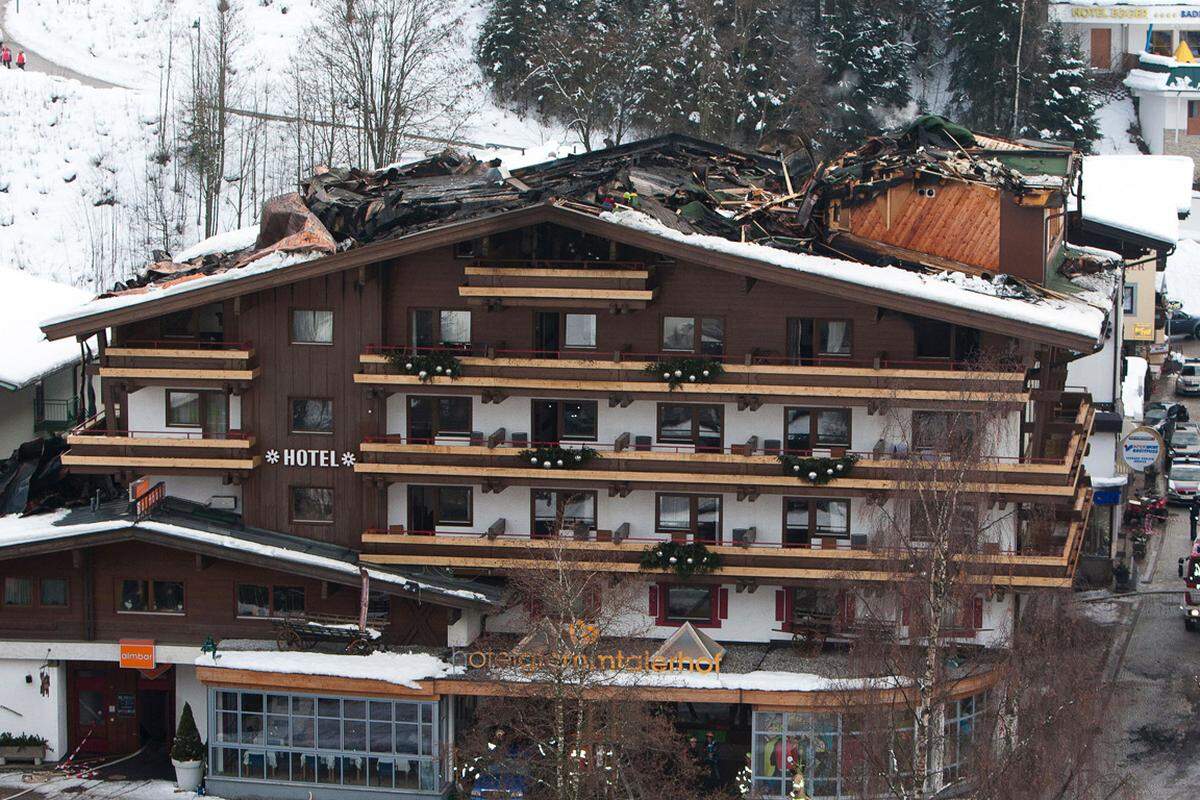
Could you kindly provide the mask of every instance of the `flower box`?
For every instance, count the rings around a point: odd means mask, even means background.
[[[36,765],[41,765],[46,755],[46,745],[21,745],[19,746],[0,746],[0,766],[6,765],[9,760],[16,761],[31,761]]]

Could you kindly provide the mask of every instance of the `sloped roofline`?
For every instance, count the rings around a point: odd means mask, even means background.
[[[632,246],[766,282],[795,287],[884,308],[1084,352],[1095,350],[1098,341],[1085,335],[901,293],[884,288],[789,269],[761,260],[715,251],[696,245],[664,239],[649,231],[635,229],[556,204],[552,201],[445,225],[266,272],[256,272],[240,277],[232,272],[226,280],[189,289],[186,284],[145,302],[57,319],[41,326],[48,339],[89,335],[108,327],[122,325],[259,291],[369,265],[476,238],[548,221]]]

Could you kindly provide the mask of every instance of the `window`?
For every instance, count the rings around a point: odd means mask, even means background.
[[[182,582],[174,581],[125,579],[120,581],[119,612],[155,613],[183,614],[184,610],[184,586]]]
[[[914,337],[914,352],[917,359],[951,359],[961,362],[966,362],[978,356],[981,345],[981,335],[978,329],[953,325],[936,320],[926,319],[914,319],[913,323]]]
[[[324,524],[333,522],[333,504],[334,496],[333,489],[329,487],[291,487],[290,494],[291,522],[318,523]]]
[[[949,702],[946,706],[943,767],[945,780],[949,782],[962,779],[970,775],[973,759],[976,735],[987,707],[987,693]]]
[[[851,444],[851,409],[815,409],[790,407],[785,409],[785,448],[789,451],[810,451],[815,448],[839,447],[848,449]]]
[[[1136,314],[1136,285],[1124,285],[1122,288],[1122,295],[1123,313],[1130,315]]]
[[[315,344],[328,345],[333,343],[333,311],[327,310],[293,309],[291,313],[291,344]]]
[[[221,341],[223,337],[223,307],[221,303],[214,303],[198,308],[185,310],[166,315],[161,318],[161,330],[163,338],[195,339],[205,341]]]
[[[1148,46],[1149,52],[1155,54],[1168,56],[1172,55],[1174,50],[1171,30],[1150,30]]]
[[[700,449],[721,450],[723,443],[723,408],[718,405],[702,405],[668,404],[658,404],[658,440],[662,442],[690,444]]]
[[[206,434],[222,434],[228,432],[228,400],[224,393],[214,391],[166,390],[166,423],[168,427],[180,427],[201,428]]]
[[[473,524],[473,497],[471,488],[462,486],[418,486],[410,485],[408,490],[409,506],[408,526],[411,531],[433,531],[440,526],[455,526],[468,527]]]
[[[43,578],[40,583],[40,605],[50,607],[66,607],[68,603],[68,579],[56,578]]]
[[[970,447],[974,439],[979,421],[978,415],[970,412],[953,412],[913,411],[912,435],[912,449],[919,450],[954,453]]]
[[[589,531],[596,529],[596,513],[597,497],[596,492],[564,490],[542,490],[536,489],[531,491],[532,513],[533,521],[532,532],[535,537],[549,537],[559,532],[570,533],[577,526],[586,526]]]
[[[191,308],[165,315],[161,320],[161,329],[163,338],[181,338],[185,339],[192,338],[193,334]]]
[[[595,441],[597,437],[598,405],[596,401],[588,400],[533,400],[532,405],[532,423],[533,441],[539,444],[556,443],[562,441]]]
[[[408,439],[415,442],[433,442],[438,436],[469,437],[471,433],[472,417],[472,402],[470,397],[427,397],[409,396],[408,401]]]
[[[596,314],[566,313],[563,316],[563,340],[566,348],[577,348],[584,349],[596,347]]]
[[[324,784],[406,790],[436,793],[442,789],[438,766],[442,743],[437,731],[445,728],[437,703],[396,701],[373,698],[277,694],[213,689],[210,696],[210,772],[221,777],[307,784]]]
[[[853,326],[851,320],[837,319],[789,318],[787,322],[787,352],[792,363],[803,365],[815,363],[817,357],[826,358],[846,358],[852,355]]]
[[[683,622],[714,624],[718,617],[717,610],[719,586],[690,586],[669,584],[662,586],[663,604],[662,622],[682,624]]]
[[[32,580],[28,578],[12,577],[5,577],[4,582],[4,606],[28,606],[32,604]]]
[[[696,495],[658,494],[656,500],[656,531],[671,534],[673,539],[683,541],[690,537],[695,541],[713,544],[719,543],[721,532],[721,514],[722,498],[718,495]]]
[[[292,398],[291,403],[291,433],[310,433],[331,434],[333,430],[333,401],[329,399],[311,398]]]
[[[262,618],[290,616],[303,613],[305,609],[305,591],[303,587],[293,586],[274,586],[239,584],[237,588],[237,616]]]
[[[846,499],[838,499],[795,497],[786,497],[784,501],[784,546],[809,546],[814,539],[821,537],[836,537],[842,539],[848,539],[850,535],[850,501]]]
[[[752,719],[752,784],[754,796],[782,798],[790,795],[795,771],[803,772],[808,796],[827,798],[855,797],[863,795],[869,770],[859,743],[860,731],[855,717],[833,713],[754,711]],[[911,764],[912,723],[896,722],[895,764]]]
[[[412,345],[416,347],[432,347],[447,346],[458,347],[471,344],[471,312],[464,310],[441,310],[419,309],[412,312]]]
[[[980,532],[978,507],[972,504],[958,505],[953,509],[953,519],[946,516],[946,504],[938,501],[934,495],[928,503],[911,502],[909,508],[909,534],[912,541],[932,541],[937,533],[943,533],[949,540],[955,540],[953,546],[955,550],[960,551],[971,549]]]
[[[716,356],[723,355],[725,351],[725,326],[723,318],[713,317],[690,317],[668,316],[663,318],[662,351],[690,352]]]

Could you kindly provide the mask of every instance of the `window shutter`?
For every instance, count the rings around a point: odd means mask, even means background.
[[[728,619],[728,589],[723,587],[718,589],[718,618],[722,620]]]
[[[907,599],[902,600],[901,618],[902,624],[906,626],[910,625],[910,605]]]
[[[650,617],[657,619],[659,615],[659,588],[657,584],[651,584],[649,588],[649,608],[648,612]]]
[[[786,613],[786,605],[787,591],[783,589],[778,589],[775,595],[775,619],[779,622],[785,622],[787,618]]]
[[[974,630],[981,630],[983,626],[983,598],[977,595],[972,599],[973,617],[972,621]]]
[[[842,593],[842,625],[845,627],[851,627],[855,624],[856,614],[856,600],[855,595],[851,592],[847,591]]]

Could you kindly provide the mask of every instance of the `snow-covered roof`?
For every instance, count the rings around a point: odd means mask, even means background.
[[[1163,276],[1163,286],[1170,301],[1177,302],[1184,311],[1193,315],[1200,316],[1200,243],[1189,239],[1183,239],[1178,244],[1175,251],[1167,258],[1167,264]]]
[[[218,254],[224,254],[244,250],[253,246],[257,239],[260,228],[256,225],[217,234],[195,243],[173,255],[171,260],[177,263],[184,263],[203,256]]]
[[[214,531],[173,524],[153,519],[135,521],[129,518],[108,518],[74,523],[69,520],[72,510],[62,509],[51,513],[25,517],[10,515],[0,517],[0,549],[22,545],[34,544],[98,533],[126,530],[151,532],[162,538],[190,541],[234,551],[239,551],[272,561],[310,566],[328,572],[341,573],[351,579],[360,575],[360,565],[316,553],[290,548]],[[485,593],[448,587],[377,569],[366,568],[370,581],[395,587],[404,592],[426,592],[432,595],[451,596],[472,603],[487,604],[493,602]]]
[[[248,671],[312,675],[375,680],[402,686],[411,689],[420,689],[419,681],[460,674],[463,670],[427,653],[408,653],[374,652],[364,656],[317,653],[219,650],[214,654],[205,654],[195,660],[196,665],[210,668],[243,670]]]
[[[0,341],[4,341],[0,353],[0,387],[11,390],[21,389],[42,377],[80,360],[80,345],[72,339],[48,341],[39,327],[40,318],[47,313],[57,313],[86,302],[90,295],[86,291],[42,278],[16,268],[0,268]]]
[[[1179,240],[1179,216],[1189,214],[1191,209],[1191,191],[1194,168],[1192,159],[1186,156],[1140,155],[1101,155],[1084,157],[1082,169],[1082,198],[1080,205],[1083,219],[1168,244],[1173,244]]]
[[[1081,301],[1047,297],[1034,299],[1015,296],[1002,283],[960,273],[924,274],[895,267],[877,267],[830,257],[788,251],[748,242],[737,242],[711,235],[687,234],[671,228],[644,214],[624,209],[601,214],[602,219],[627,227],[648,232],[665,239],[735,256],[752,259],[799,272],[830,278],[847,284],[878,289],[989,315],[1099,340],[1106,317],[1105,311]]]

